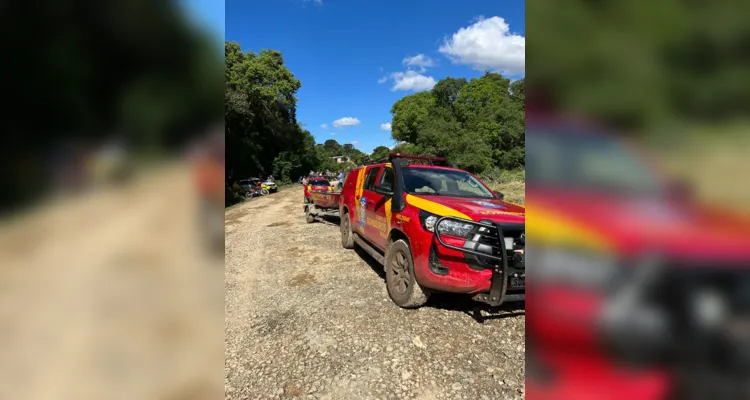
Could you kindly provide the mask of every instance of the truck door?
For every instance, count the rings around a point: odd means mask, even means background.
[[[355,196],[355,201],[357,201],[358,211],[358,219],[360,231],[369,242],[375,245],[378,232],[376,228],[376,223],[373,219],[372,210],[374,203],[379,195],[372,190],[372,189],[380,172],[381,166],[369,166],[366,170],[363,181],[361,182],[362,188],[358,197]]]
[[[390,231],[391,222],[391,198],[373,192],[373,202],[371,211],[372,215],[371,218],[377,221],[378,225],[377,235],[373,236],[375,244],[385,251],[388,245],[388,235]],[[394,174],[394,170],[388,165],[383,167],[376,184],[388,184],[393,192]]]

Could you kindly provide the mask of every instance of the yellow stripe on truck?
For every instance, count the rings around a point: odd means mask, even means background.
[[[407,203],[415,207],[436,215],[442,217],[447,216],[471,220],[471,218],[464,214],[454,209],[438,203],[434,202],[408,194],[407,193],[406,198]]]
[[[363,188],[365,173],[366,168],[362,167],[358,172],[357,180],[356,185],[356,197],[361,197],[361,196],[363,192]]]
[[[360,199],[363,193],[363,187],[366,167],[359,168],[355,190],[356,191],[355,202],[355,207],[356,213],[355,220],[359,219],[361,211]],[[364,229],[358,222],[356,225],[358,230],[363,233]]]
[[[531,211],[526,213],[526,224],[525,228],[528,240],[535,244],[581,249],[609,252],[614,250],[614,244],[600,233],[582,223],[571,218],[567,218],[557,213],[532,205],[527,205],[527,211],[530,207]]]

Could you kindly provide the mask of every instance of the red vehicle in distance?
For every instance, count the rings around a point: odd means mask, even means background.
[[[318,192],[334,192],[333,188],[330,183],[325,177],[318,175],[313,175],[308,178],[308,183],[304,187],[304,203],[312,203],[311,192],[315,191]]]
[[[340,225],[343,247],[350,249],[357,245],[367,252],[385,267],[387,291],[393,302],[402,308],[415,308],[424,305],[433,291],[469,294],[476,300],[496,306],[504,302],[523,301],[525,297],[525,210],[523,206],[504,201],[501,193],[494,192],[470,172],[451,167],[444,158],[391,153],[388,161],[362,166],[352,171],[345,181],[340,198]]]

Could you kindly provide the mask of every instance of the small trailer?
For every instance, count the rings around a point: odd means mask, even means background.
[[[334,217],[339,217],[339,205],[340,193],[336,193],[328,190],[311,190],[309,192],[312,203],[304,203],[304,210],[307,223],[312,223],[316,220],[327,222],[321,219],[325,216]]]

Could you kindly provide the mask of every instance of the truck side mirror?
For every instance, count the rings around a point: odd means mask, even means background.
[[[385,196],[392,196],[393,194],[392,187],[393,186],[387,183],[379,183],[374,186],[373,189],[374,192]]]
[[[503,200],[504,198],[504,194],[502,192],[498,191],[493,191],[493,192],[499,199]]]

